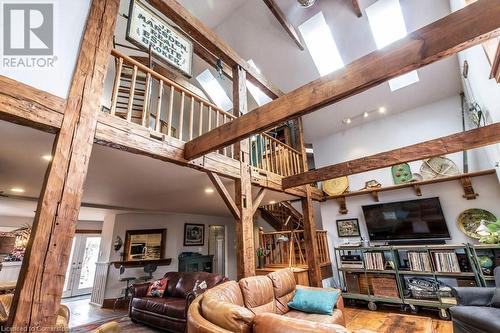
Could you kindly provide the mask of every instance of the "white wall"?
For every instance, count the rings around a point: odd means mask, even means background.
[[[178,255],[182,252],[199,252],[204,254],[208,254],[208,225],[222,225],[226,226],[226,275],[231,279],[236,279],[236,256],[234,220],[231,218],[210,216],[179,214],[145,214],[131,213],[129,214],[118,214],[114,219],[114,226],[111,237],[109,237],[109,229],[105,221],[103,232],[103,244],[115,242],[114,241],[118,235],[125,241],[125,234],[127,230],[148,229],[167,229],[167,236],[165,254],[165,258],[172,258],[172,263],[168,266],[159,266],[157,270],[154,274],[154,278],[161,278],[166,272],[178,270]],[[183,241],[184,223],[205,224],[205,242],[204,246],[198,247],[183,247]],[[108,276],[105,299],[114,298],[119,296],[124,284],[119,281],[119,270],[111,266]],[[112,248],[107,259],[102,256],[106,254],[101,248],[101,256],[100,261],[120,261],[120,252],[124,251],[123,248],[117,252]],[[128,268],[122,277],[137,277],[146,275],[141,268]]]
[[[462,131],[460,97],[456,96],[398,114],[390,116],[349,129],[318,141],[314,143],[316,166],[321,167],[409,145]],[[456,228],[456,219],[460,212],[468,208],[482,208],[488,210],[500,217],[500,187],[495,175],[490,175],[472,179],[475,191],[481,195],[477,199],[468,201],[462,197],[463,193],[462,187],[458,181],[422,186],[423,198],[438,196],[441,201],[444,213],[451,236],[450,243],[473,242]],[[336,219],[355,218],[359,219],[362,236],[367,237],[366,227],[361,206],[375,203],[370,195],[347,198],[347,207],[349,211],[347,215],[338,214],[339,204],[333,200],[321,203],[321,211],[323,226],[328,232],[330,250],[333,254],[333,247],[346,240],[337,238]],[[363,188],[367,180],[375,179],[384,185],[393,185],[390,167],[377,170],[349,176],[350,190],[354,191]],[[418,199],[412,188],[379,193],[380,202],[388,202]],[[448,155],[462,170],[462,153]],[[419,172],[421,161],[409,163],[413,172]],[[469,171],[478,171],[473,168],[481,163],[471,163]],[[471,154],[476,157],[482,154]]]
[[[54,3],[54,55],[57,59],[54,64],[54,67],[49,69],[7,69],[0,67],[0,74],[53,94],[63,98],[67,97],[77,58],[80,47],[80,43],[90,6],[90,0],[49,0],[44,3]],[[3,54],[3,40],[0,40],[0,54]],[[0,34],[0,39],[3,39],[3,34]]]
[[[467,60],[469,67],[467,80],[462,77],[462,79],[466,96],[470,101],[478,103],[483,111],[487,114],[487,124],[500,122],[500,85],[494,79],[490,79],[491,66],[482,45],[477,45],[458,53],[460,65],[463,66],[464,61]],[[499,180],[500,180],[500,144],[490,146],[485,149],[478,152],[475,157],[480,165],[484,168],[491,168],[492,166],[496,168]],[[451,9],[454,11],[458,10],[465,6],[465,0],[450,0]]]

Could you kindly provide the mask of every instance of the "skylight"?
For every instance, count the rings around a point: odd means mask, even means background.
[[[323,76],[345,66],[339,52],[336,44],[329,27],[326,22],[322,12],[320,12],[299,26],[299,30],[303,37],[307,47],[316,66],[320,75]]]
[[[375,42],[378,49],[381,49],[397,40],[404,38],[407,34],[407,30],[404,19],[399,0],[379,0],[372,5],[366,8],[366,12]],[[417,82],[419,81],[417,70],[396,78],[389,81],[389,85],[392,92]]]
[[[247,80],[246,84],[249,91],[252,96],[256,102],[258,106],[261,106],[270,102],[272,99],[264,93],[256,86],[252,83]],[[247,61],[249,65],[255,69],[259,74],[260,70],[256,65],[252,59],[251,59]]]
[[[197,80],[205,91],[210,97],[218,107],[225,111],[229,111],[233,108],[233,104],[224,90],[220,84],[208,69],[207,69],[196,77]]]

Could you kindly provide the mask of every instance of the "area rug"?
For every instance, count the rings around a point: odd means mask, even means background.
[[[390,314],[378,331],[380,333],[433,333],[432,319],[430,318],[413,316],[393,314]]]
[[[91,332],[96,329],[100,326],[106,323],[113,321],[118,322],[121,332],[147,333],[158,332],[162,331],[152,328],[148,327],[144,325],[138,324],[133,323],[128,316],[121,316],[114,318],[110,318],[103,320],[98,321],[87,324],[70,329],[70,333],[76,333]]]

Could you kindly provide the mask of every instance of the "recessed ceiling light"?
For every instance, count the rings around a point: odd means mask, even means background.
[[[347,118],[342,121],[346,124],[350,124],[352,122],[351,118]]]
[[[366,118],[370,115],[369,114],[368,112],[364,112],[363,117]]]
[[[272,200],[273,201],[269,201],[269,204],[276,204],[276,201]]]
[[[387,112],[385,111],[387,111],[385,107],[380,107],[379,109],[379,113],[383,114]]]
[[[51,160],[52,162],[52,157],[53,159],[52,155],[48,154],[47,155],[43,155],[42,158],[43,159],[50,162]]]
[[[210,194],[214,193],[214,189],[209,187],[207,188],[205,188],[205,193]]]
[[[19,193],[23,193],[26,191],[22,188],[14,187],[15,188],[11,188],[11,192]]]

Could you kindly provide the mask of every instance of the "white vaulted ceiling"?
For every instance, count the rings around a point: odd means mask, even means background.
[[[319,74],[307,50],[301,52],[268,9],[262,0],[233,1],[233,11],[226,11],[227,1],[210,1],[180,0],[192,13],[210,27],[245,59],[253,59],[264,75],[283,90],[287,92],[318,78]],[[454,95],[458,95],[461,89],[458,60],[454,56],[419,70],[420,82],[392,93],[386,82],[368,91],[316,112],[305,117],[305,129],[306,141],[311,142],[346,128],[342,123],[342,119],[359,115],[385,105],[389,114],[401,112]],[[353,12],[351,0],[317,0],[314,6],[307,9],[299,8],[295,0],[275,0],[295,28],[321,10],[331,30],[345,65],[377,49],[364,10],[376,0],[358,0],[364,16],[359,19]],[[400,0],[408,31],[414,31],[451,13],[448,0]],[[354,123],[350,126],[359,125]]]

